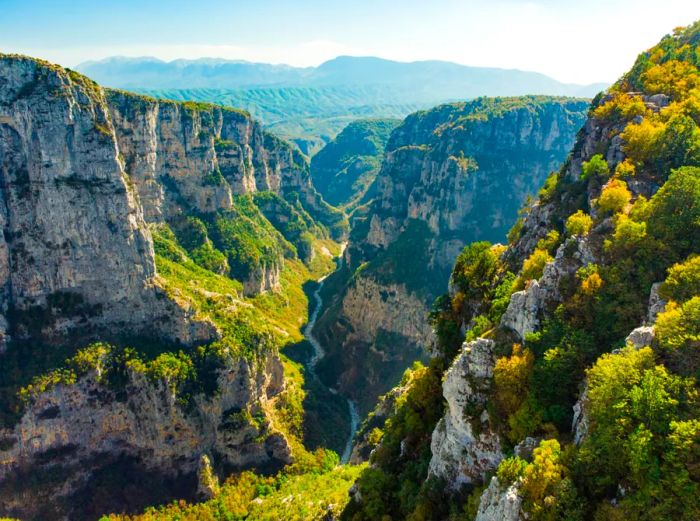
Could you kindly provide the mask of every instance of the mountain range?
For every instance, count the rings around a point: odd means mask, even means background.
[[[563,83],[538,72],[468,66],[442,61],[419,61],[407,63],[372,57],[339,56],[316,67],[297,67],[208,58],[167,62],[151,57],[137,58],[115,57],[79,64],[76,69],[105,86],[127,89],[161,98],[209,102],[231,105],[245,109],[265,124],[267,128],[296,143],[305,154],[312,155],[328,142],[349,122],[360,117],[383,118],[402,118],[415,111],[445,102],[471,99],[480,96],[513,96],[533,94],[592,97],[607,86],[599,83],[580,85]]]

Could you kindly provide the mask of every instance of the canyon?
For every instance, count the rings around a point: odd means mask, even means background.
[[[0,421],[0,515],[23,520],[314,519],[355,521],[395,519],[466,521],[696,519],[700,513],[698,354],[700,293],[700,21],[672,33],[640,55],[631,70],[593,100],[550,96],[484,97],[438,105],[398,119],[362,119],[351,122],[311,158],[241,109],[196,101],[171,101],[104,87],[77,72],[30,57],[0,54]]]

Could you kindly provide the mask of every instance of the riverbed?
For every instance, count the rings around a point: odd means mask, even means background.
[[[315,302],[314,308],[304,332],[304,336],[313,348],[313,354],[307,365],[308,371],[310,375],[320,381],[316,372],[316,367],[318,363],[323,357],[325,352],[318,339],[314,336],[313,331],[315,325],[318,317],[323,307],[323,302],[321,294],[327,275],[318,280],[318,286],[313,295]],[[354,436],[359,426],[359,415],[356,403],[349,399],[347,399],[348,408],[350,417],[350,427],[346,444],[341,456],[341,463],[348,463],[352,452]],[[336,271],[341,269],[343,265],[343,255],[346,243],[342,243],[339,256]],[[331,387],[327,387],[331,393],[337,394],[337,390]]]

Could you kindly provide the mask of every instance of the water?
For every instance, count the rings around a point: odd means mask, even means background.
[[[321,311],[323,303],[321,294],[327,275],[318,280],[319,284],[317,289],[313,294],[316,304],[305,329],[304,336],[313,348],[314,352],[308,364],[308,370],[311,376],[318,379],[316,371],[316,367],[318,363],[324,355],[325,351],[313,333],[314,326]],[[341,456],[341,463],[347,463],[351,456],[353,445],[353,439],[359,425],[359,414],[356,403],[351,400],[347,399],[348,408],[350,417],[350,426],[348,438],[345,447]],[[345,247],[345,242],[341,246],[340,255],[337,270],[341,269],[343,264],[343,254]],[[337,394],[337,390],[328,386],[329,391],[334,394]]]

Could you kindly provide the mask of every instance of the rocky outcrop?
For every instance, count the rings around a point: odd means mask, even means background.
[[[493,477],[490,482],[488,487],[482,494],[475,521],[520,521],[526,519],[525,515],[521,508],[523,500],[519,493],[519,488],[517,483],[509,486],[505,486],[500,483],[497,477]]]
[[[86,79],[36,60],[13,57],[0,57],[0,223],[4,228],[0,240],[0,286],[3,318],[0,322],[4,344],[9,335],[18,339],[33,338],[53,342],[69,336],[88,335],[117,329],[123,333],[146,333],[188,343],[212,339],[217,334],[213,328],[181,327],[183,320],[192,323],[192,318],[181,311],[158,289],[152,241],[137,194],[119,159],[119,149],[102,90]]]
[[[70,497],[92,473],[121,458],[132,458],[145,471],[152,469],[162,475],[177,476],[197,473],[206,454],[216,454],[218,466],[229,470],[254,467],[275,469],[291,461],[290,447],[284,436],[273,429],[264,413],[267,403],[284,389],[283,371],[279,357],[272,353],[256,363],[239,358],[218,372],[217,392],[210,396],[195,395],[187,407],[177,401],[172,384],[166,378],[155,381],[131,368],[125,381],[117,386],[103,379],[99,368],[90,372],[74,384],[59,384],[35,397],[15,429],[2,431],[0,481],[20,471],[39,474],[65,469],[65,481],[60,491],[49,486],[32,494],[38,499],[49,493]],[[30,517],[34,509],[24,493],[21,500],[15,496],[8,496],[0,483],[0,498],[3,504],[2,511]],[[77,471],[74,462],[82,462]],[[217,477],[212,473],[210,481]]]
[[[432,436],[431,449],[432,457],[428,474],[444,479],[448,487],[455,490],[466,484],[477,483],[483,479],[483,475],[496,469],[503,456],[499,436],[491,427],[489,414],[486,408],[488,393],[492,381],[495,358],[493,351],[495,345],[492,340],[479,339],[463,344],[461,353],[447,372],[443,385],[443,394],[448,406],[447,413],[439,422]]]
[[[595,257],[586,237],[569,237],[557,250],[554,260],[546,264],[542,276],[539,280],[528,281],[526,289],[512,294],[507,308],[501,319],[500,326],[515,332],[519,340],[523,341],[528,333],[536,331],[544,314],[547,309],[553,309],[557,303],[561,302],[560,287],[561,282],[574,274],[579,269],[595,262]]]
[[[357,277],[349,285],[343,299],[337,299],[334,305],[341,308],[335,311],[332,305],[320,319],[317,334],[325,346],[335,345],[338,338],[345,338],[345,347],[334,351],[320,363],[322,379],[332,386],[337,386],[340,391],[358,401],[362,414],[369,412],[376,402],[376,397],[388,391],[412,361],[425,356],[425,346],[432,345],[433,331],[425,319],[425,303],[402,284],[392,284],[384,285],[370,278]],[[344,318],[336,321],[336,317],[353,317],[352,323]]]

